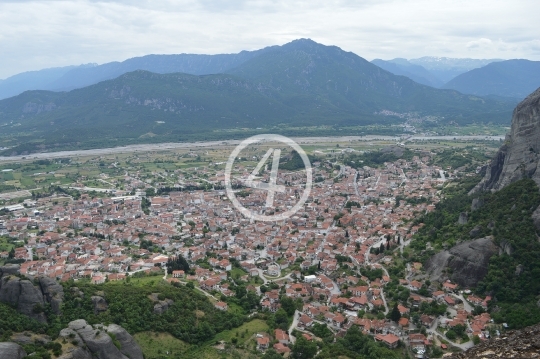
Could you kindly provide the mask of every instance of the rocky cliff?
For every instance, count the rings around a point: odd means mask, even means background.
[[[525,328],[521,330],[512,331],[494,339],[486,341],[462,353],[454,354],[448,359],[479,359],[504,358],[523,359],[540,358],[540,324],[534,326]]]
[[[63,287],[54,280],[49,278],[40,277],[33,281],[19,276],[19,266],[12,265],[0,267],[0,302],[8,303],[17,309],[20,313],[24,314],[41,322],[46,322],[46,318],[43,312],[45,304],[50,304],[52,309],[55,314],[61,314],[61,307],[64,296]]]
[[[143,354],[140,347],[129,333],[119,326],[114,324],[107,326],[97,324],[93,326],[88,324],[85,320],[80,319],[69,323],[68,328],[63,329],[60,333],[60,337],[73,344],[66,353],[62,355],[61,359],[91,359],[95,358],[102,359],[143,359]]]
[[[540,186],[540,87],[519,104],[518,104],[513,113],[510,133],[506,137],[505,143],[500,149],[487,168],[485,176],[482,180],[471,192],[486,190],[499,190],[509,184],[525,177],[530,177]]]
[[[449,279],[457,283],[463,287],[473,287],[484,278],[488,271],[488,265],[490,257],[500,251],[493,241],[492,237],[485,237],[474,240],[464,242],[457,245],[448,250],[442,251],[430,258],[426,264],[426,268],[431,280],[443,281]]]

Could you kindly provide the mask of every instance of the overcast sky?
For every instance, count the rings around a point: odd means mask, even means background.
[[[25,71],[84,63],[105,63],[148,54],[201,53],[207,54],[230,53],[283,44],[298,38],[309,38],[327,45],[336,45],[370,60],[375,58],[390,59],[397,57],[414,58],[429,56],[484,58],[525,58],[540,61],[539,0],[308,0],[304,1],[286,0],[147,0],[134,1],[52,0],[31,1],[21,0],[0,0],[0,79]]]

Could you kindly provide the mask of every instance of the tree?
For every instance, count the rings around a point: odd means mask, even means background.
[[[293,299],[289,297],[285,296],[282,296],[280,299],[281,307],[284,309],[288,316],[293,316],[296,310],[296,305]]]
[[[276,351],[272,348],[269,348],[261,358],[264,359],[283,359],[283,357]]]
[[[390,314],[390,318],[392,321],[397,322],[400,320],[401,316],[401,314],[398,308],[398,304],[396,302]]]
[[[190,269],[190,267],[188,263],[182,255],[178,255],[177,257],[173,257],[168,259],[167,264],[167,270],[168,274],[172,274],[173,270],[183,270],[187,273]]]
[[[313,342],[309,341],[302,336],[299,336],[296,341],[292,349],[292,357],[296,359],[309,359],[314,357],[317,352],[317,345]]]
[[[288,324],[288,318],[287,314],[283,308],[281,308],[275,313],[274,318],[275,324],[277,328],[279,328],[283,330],[287,330]]]
[[[12,248],[9,253],[8,256],[9,259],[13,259],[15,255],[15,253],[14,248]]]

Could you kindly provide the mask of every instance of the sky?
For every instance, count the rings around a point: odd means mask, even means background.
[[[368,59],[416,58],[426,56],[511,59],[516,57],[540,61],[540,31],[538,24],[540,0],[323,0],[143,0],[137,1],[117,0],[0,0],[0,79],[22,72],[45,68],[92,63],[100,64],[150,54],[200,53],[205,54],[232,53],[283,44],[299,38],[309,38],[326,45],[334,45]]]

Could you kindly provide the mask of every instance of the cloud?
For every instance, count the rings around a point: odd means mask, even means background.
[[[369,59],[402,57],[415,58],[428,55],[456,57],[517,58],[540,59],[537,47],[538,34],[536,17],[540,9],[540,3],[527,0],[477,0],[473,2],[458,0],[443,2],[428,0],[165,0],[158,1],[146,0],[133,1],[125,0],[24,0],[10,1],[0,0],[0,78],[28,70],[93,62],[121,61],[128,58],[153,53],[169,54],[176,53],[230,53],[283,44],[297,38],[306,37],[328,45],[335,45]]]
[[[467,48],[470,49],[478,48],[483,47],[487,47],[492,45],[492,41],[490,39],[484,38],[480,38],[482,39],[471,41],[469,41],[466,45]]]

